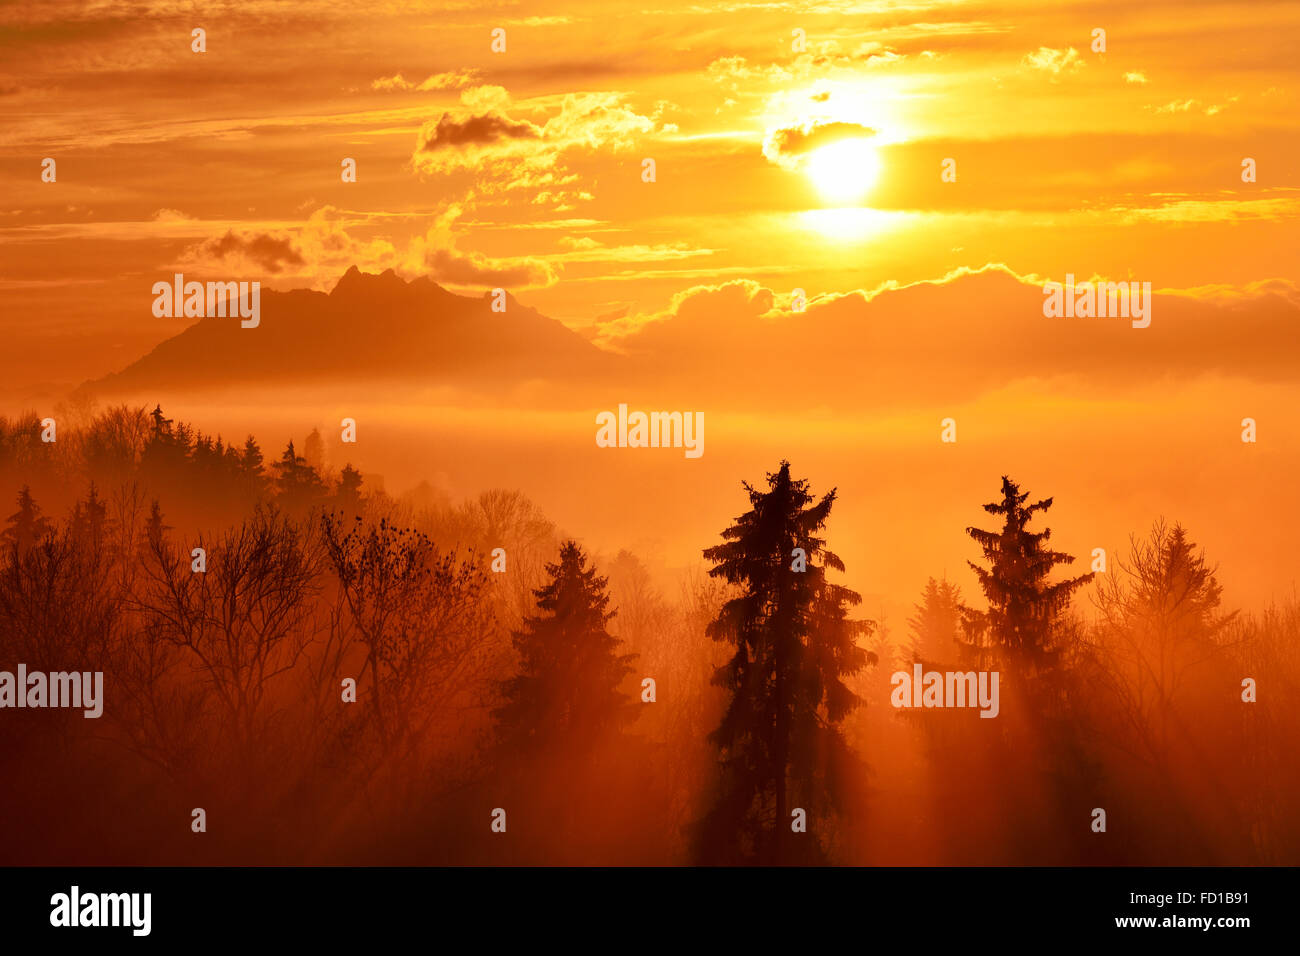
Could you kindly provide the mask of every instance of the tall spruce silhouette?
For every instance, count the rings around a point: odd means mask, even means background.
[[[637,655],[617,653],[622,643],[608,632],[607,624],[616,614],[608,609],[607,579],[597,575],[579,544],[570,540],[561,545],[559,562],[545,565],[551,580],[534,592],[539,613],[527,618],[511,640],[522,661],[519,675],[500,684],[505,703],[494,711],[505,747],[535,754],[547,749],[579,750],[631,722],[636,716],[636,702],[618,689]]]
[[[1055,566],[1073,563],[1074,556],[1048,548],[1051,531],[1032,532],[1026,529],[1035,514],[1049,510],[1054,500],[1050,497],[1026,506],[1029,495],[1007,476],[1002,477],[1002,501],[983,505],[985,512],[1003,517],[1003,528],[992,532],[969,526],[965,532],[981,546],[988,568],[967,562],[976,574],[989,606],[987,613],[972,615],[978,643],[1040,671],[1052,667],[1058,657],[1057,632],[1060,615],[1068,606],[1073,592],[1095,576],[1091,573],[1056,582],[1048,580]]]
[[[765,863],[816,862],[825,858],[823,838],[836,805],[838,775],[852,763],[837,725],[860,701],[842,680],[876,659],[857,644],[856,637],[871,633],[871,622],[849,620],[847,610],[861,602],[858,593],[827,581],[826,569],[845,570],[820,536],[835,499],[834,489],[815,503],[807,481],[792,479],[788,462],[782,461],[778,471],[767,475],[767,492],[744,483],[752,508],[721,534],[725,542],[703,552],[714,564],[709,573],[740,589],[706,630],[711,639],[735,645],[735,655],[715,672],[713,682],[731,693],[724,716],[710,738],[721,750],[722,779],[718,802],[698,827],[697,848],[704,863],[760,862]],[[792,832],[792,813],[797,807],[807,814],[808,832]]]
[[[328,488],[317,471],[304,456],[297,454],[291,439],[279,460],[274,463],[279,502],[290,512],[301,512],[320,502],[328,493]]]
[[[18,554],[25,554],[28,550],[54,531],[54,524],[43,515],[30,490],[29,486],[23,485],[17,498],[18,511],[8,518],[8,525],[0,536],[0,540],[12,546]]]
[[[960,588],[949,580],[929,577],[921,601],[913,606],[914,614],[907,620],[911,631],[910,655],[913,662],[940,669],[960,663],[961,653],[964,649],[963,638],[964,624],[971,612],[963,603]]]
[[[1183,703],[1191,675],[1217,657],[1224,632],[1237,620],[1238,612],[1221,611],[1223,589],[1216,576],[1217,571],[1179,523],[1170,526],[1162,519],[1156,521],[1146,539],[1131,538],[1130,559],[1115,561],[1115,572],[1104,577],[1093,600],[1100,612],[1100,634],[1107,652],[1107,682],[1131,715],[1132,726],[1141,728],[1142,751],[1157,764],[1164,759],[1173,736],[1187,731],[1177,709]]]

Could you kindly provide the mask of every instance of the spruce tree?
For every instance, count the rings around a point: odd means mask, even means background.
[[[318,473],[303,457],[295,452],[294,445],[290,440],[280,459],[274,464],[279,500],[286,510],[302,512],[328,495],[328,488]]]
[[[191,482],[192,430],[187,426],[165,417],[160,406],[156,406],[150,416],[152,423],[152,430],[141,452],[140,469],[147,487],[156,492]]]
[[[240,465],[243,472],[251,478],[261,478],[263,474],[263,456],[257,441],[251,433],[246,439],[240,459]]]
[[[964,634],[963,625],[969,611],[963,603],[959,587],[945,579],[938,580],[930,577],[919,604],[914,605],[914,615],[908,621],[912,635],[910,648],[912,661],[921,663],[930,668],[943,670],[960,662]]]
[[[545,565],[550,581],[534,591],[538,613],[525,619],[522,629],[513,634],[512,642],[521,660],[520,674],[500,685],[505,703],[494,712],[505,746],[531,754],[557,748],[571,754],[622,728],[636,716],[636,702],[619,689],[636,655],[619,654],[621,642],[606,630],[615,612],[608,610],[607,580],[588,565],[588,558],[575,541],[567,541],[561,546],[559,562]]]
[[[49,519],[43,516],[27,485],[23,485],[19,493],[17,500],[19,510],[8,518],[9,527],[5,529],[1,538],[17,550],[18,554],[24,554],[32,547],[53,531],[53,527]]]
[[[1094,577],[1091,573],[1055,582],[1048,580],[1055,566],[1074,562],[1074,556],[1048,548],[1051,531],[1031,532],[1026,527],[1036,513],[1048,511],[1054,501],[1050,497],[1026,506],[1030,494],[1003,475],[1001,501],[983,505],[985,512],[1003,517],[1002,529],[991,531],[970,527],[965,531],[981,546],[988,568],[967,562],[975,572],[990,607],[976,619],[981,642],[997,652],[1035,670],[1049,669],[1055,662],[1058,654],[1057,641],[1061,615],[1069,605],[1073,592]]]
[[[355,513],[360,511],[363,503],[362,499],[361,488],[363,481],[361,474],[348,463],[344,467],[340,474],[335,493],[335,498],[339,506],[345,511]]]
[[[156,547],[162,543],[167,531],[172,530],[172,526],[165,524],[159,499],[151,499],[149,516],[146,520],[144,532],[144,539],[147,544]]]
[[[250,434],[246,439],[242,452],[238,456],[238,473],[241,486],[248,500],[259,500],[266,492],[267,480],[263,470],[264,464],[263,454],[254,436]]]
[[[721,751],[722,780],[719,800],[699,827],[698,844],[703,862],[804,862],[825,859],[821,839],[836,803],[838,774],[852,763],[837,724],[860,702],[842,680],[876,659],[855,642],[871,631],[871,622],[849,620],[848,609],[861,602],[858,593],[827,580],[826,569],[845,570],[842,561],[827,549],[821,534],[836,496],[834,489],[815,503],[807,481],[792,479],[788,462],[781,462],[778,472],[767,474],[767,492],[744,483],[752,508],[721,534],[724,542],[703,553],[714,564],[709,573],[739,589],[706,630],[711,639],[735,646],[733,657],[715,672],[713,682],[730,693],[724,717],[710,738]],[[792,832],[793,808],[804,810],[809,832]]]
[[[302,454],[305,461],[313,470],[322,475],[327,472],[324,441],[318,429],[313,428],[304,441]]]
[[[92,480],[86,500],[75,501],[68,527],[72,537],[89,541],[96,550],[101,546],[108,523],[107,506],[99,496],[95,483]]]

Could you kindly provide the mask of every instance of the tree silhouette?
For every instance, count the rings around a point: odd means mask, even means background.
[[[1219,637],[1237,615],[1220,613],[1222,588],[1205,556],[1189,538],[1185,529],[1176,522],[1171,529],[1162,519],[1156,522],[1146,540],[1131,539],[1129,560],[1116,561],[1116,573],[1106,576],[1094,599],[1102,617],[1099,632],[1107,665],[1106,678],[1141,745],[1141,752],[1158,762],[1167,748],[1172,734],[1183,731],[1176,705],[1190,676],[1202,665],[1219,656]]]
[[[304,439],[302,455],[307,464],[319,474],[326,474],[327,468],[324,441],[318,429],[314,428]]]
[[[494,594],[503,620],[522,620],[535,610],[535,590],[547,580],[548,557],[557,551],[561,542],[554,525],[533,502],[520,492],[493,488],[466,502],[455,514],[457,536],[474,544],[477,550],[486,555],[499,546],[508,554],[509,574],[492,574]]]
[[[968,562],[976,574],[989,605],[988,611],[974,617],[976,639],[997,651],[1008,654],[1037,671],[1049,668],[1056,660],[1059,619],[1076,589],[1093,578],[1092,573],[1057,582],[1048,581],[1056,565],[1073,563],[1075,557],[1046,547],[1052,531],[1030,532],[1026,527],[1035,513],[1048,511],[1054,499],[1047,498],[1026,506],[1029,494],[1004,475],[1002,479],[1002,501],[983,505],[985,512],[1004,517],[1003,527],[995,532],[969,527],[965,530],[982,548],[988,569]]]
[[[212,539],[199,538],[197,543],[209,553],[206,573],[193,573],[189,550],[172,545],[161,533],[150,535],[150,560],[145,569],[148,580],[138,596],[147,628],[154,628],[167,642],[188,652],[221,705],[227,731],[247,753],[270,719],[265,704],[273,679],[293,669],[309,641],[315,597],[320,589],[321,552],[310,525],[298,526],[271,508],[259,507],[246,521]]]
[[[912,660],[928,666],[957,663],[963,645],[964,623],[970,612],[963,603],[959,587],[945,579],[940,580],[930,577],[919,604],[914,605],[914,614],[908,621],[912,636],[910,647]]]
[[[104,672],[103,719],[85,720],[77,707],[13,711],[0,721],[0,780],[0,819],[23,821],[0,851],[0,862],[38,863],[70,852],[89,863],[164,863],[196,854],[207,863],[516,864],[804,863],[987,865],[1286,865],[1300,860],[1300,768],[1293,751],[1300,734],[1300,599],[1289,593],[1253,612],[1228,607],[1231,585],[1173,520],[1145,527],[1096,579],[1095,616],[1078,616],[1078,584],[1043,530],[1046,508],[1008,480],[972,553],[988,602],[940,577],[910,596],[904,622],[884,595],[868,637],[849,637],[863,611],[825,581],[839,565],[821,540],[829,502],[783,471],[750,488],[744,514],[672,588],[667,565],[613,549],[607,562],[572,554],[546,515],[518,491],[490,491],[456,505],[441,491],[394,500],[350,467],[326,474],[325,520],[286,519],[272,503],[282,472],[291,489],[314,485],[301,437],[277,469],[252,439],[233,445],[153,409],[120,406],[88,421],[61,416],[58,444],[41,443],[39,417],[0,418],[0,474],[17,512],[0,516],[0,667],[49,672]],[[890,673],[921,661],[926,671],[1002,670],[996,721],[969,707],[893,709]],[[187,827],[150,828],[197,793],[221,827],[221,841],[193,841]],[[844,746],[882,766],[871,793],[855,790]],[[499,748],[503,685],[515,692],[514,753]],[[626,659],[639,651],[635,674],[655,677],[658,704],[640,706]],[[487,838],[485,809],[509,808],[509,836]],[[581,708],[616,713],[600,741]],[[1089,829],[1090,808],[1106,807],[1111,836]],[[887,664],[849,675],[863,648]],[[838,721],[847,699],[840,682],[868,703]],[[794,809],[806,811],[807,834],[790,833]]]
[[[587,556],[575,541],[566,541],[560,548],[560,561],[545,566],[551,580],[535,591],[538,613],[525,619],[521,630],[514,633],[511,641],[521,660],[520,673],[500,685],[505,703],[495,711],[504,745],[531,753],[556,746],[571,754],[631,722],[636,715],[636,702],[618,688],[630,670],[634,655],[618,653],[621,642],[607,632],[607,625],[616,612],[608,611],[607,580],[588,567]]]
[[[705,862],[788,862],[821,859],[825,849],[812,833],[792,834],[791,807],[803,809],[810,820],[824,820],[835,804],[837,775],[846,765],[847,750],[837,725],[859,701],[842,680],[876,659],[854,641],[872,630],[870,622],[849,620],[848,608],[861,602],[858,593],[827,581],[825,569],[845,570],[820,536],[835,499],[834,489],[815,504],[806,480],[792,480],[788,461],[769,475],[766,493],[744,483],[752,508],[721,534],[725,542],[703,553],[714,564],[709,573],[741,589],[741,593],[726,602],[706,631],[713,640],[735,645],[735,655],[715,672],[713,682],[731,693],[726,712],[711,738],[722,751],[721,798],[699,827],[700,850]]]
[[[398,528],[386,519],[368,526],[356,515],[347,531],[341,515],[325,514],[321,520],[326,553],[336,577],[350,622],[367,653],[360,670],[371,678],[366,692],[372,697],[381,753],[401,753],[416,745],[442,708],[450,707],[479,675],[495,625],[484,597],[487,573],[472,560],[460,560],[454,551],[441,552],[426,534],[411,528]]]
[[[106,410],[87,427],[83,445],[87,471],[92,479],[98,479],[109,489],[117,488],[134,473],[152,428],[150,417],[143,407],[120,406]]]
[[[262,481],[264,477],[263,472],[263,455],[259,445],[254,436],[250,434],[246,439],[243,450],[239,457],[239,467],[241,472],[250,483]]]
[[[295,452],[293,441],[289,442],[280,459],[274,464],[279,501],[286,510],[297,513],[301,513],[320,501],[327,495],[328,489],[318,473],[303,457]]]
[[[86,499],[76,501],[69,519],[69,532],[76,537],[84,537],[95,550],[102,549],[108,525],[108,507],[99,496],[95,483],[92,480]]]
[[[171,419],[166,418],[159,405],[150,413],[151,433],[141,454],[141,464],[146,473],[157,479],[167,479],[176,477],[188,462],[193,438],[192,430],[184,422],[178,425]]]
[[[361,488],[363,481],[361,474],[349,464],[345,465],[340,475],[335,494],[335,498],[340,508],[346,512],[355,514],[362,509],[362,501]]]
[[[145,542],[151,547],[158,541],[165,537],[166,532],[172,529],[170,525],[165,524],[164,517],[159,500],[155,498],[151,500],[149,514],[145,522],[144,535]]]
[[[27,485],[23,485],[17,499],[18,511],[8,518],[8,526],[0,537],[22,554],[53,531],[52,523],[41,514],[41,509],[36,503]]]

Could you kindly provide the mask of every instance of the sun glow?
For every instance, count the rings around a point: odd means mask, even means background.
[[[865,138],[848,138],[820,147],[808,156],[805,171],[824,200],[838,204],[848,204],[861,199],[875,183],[880,169],[879,157],[874,145]]]
[[[875,240],[887,234],[893,233],[906,224],[912,214],[893,211],[884,211],[865,207],[838,206],[834,207],[805,210],[793,214],[792,224],[802,229],[810,230],[838,244],[843,248],[845,243],[853,244]]]

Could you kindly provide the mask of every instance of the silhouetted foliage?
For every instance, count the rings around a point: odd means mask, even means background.
[[[18,511],[9,517],[7,526],[0,538],[15,549],[21,556],[52,531],[51,522],[42,515],[40,507],[35,501],[28,486],[24,484],[17,497]]]
[[[277,499],[283,507],[292,512],[301,514],[322,501],[328,493],[328,489],[318,472],[302,456],[295,453],[294,444],[290,441],[280,459],[275,463]]]
[[[963,603],[959,587],[951,582],[930,577],[919,604],[914,605],[914,615],[908,621],[911,632],[910,652],[912,660],[930,667],[938,667],[956,664],[964,651],[963,639],[967,629],[966,624],[971,612]]]
[[[1069,558],[1027,527],[1048,508],[1005,479],[997,530],[968,529],[985,556],[975,569],[988,608],[968,608],[955,581],[929,579],[901,640],[885,626],[889,596],[880,596],[879,625],[849,619],[858,595],[826,580],[843,566],[822,540],[835,493],[817,499],[783,462],[707,556],[712,565],[678,570],[613,546],[611,559],[587,557],[522,492],[494,489],[459,502],[429,482],[395,499],[351,464],[328,473],[323,440],[301,457],[291,447],[269,471],[254,436],[234,447],[154,408],[59,411],[58,442],[42,442],[41,414],[0,419],[0,490],[18,504],[0,524],[0,670],[104,672],[104,715],[87,721],[78,709],[5,709],[0,736],[0,819],[14,822],[0,858],[21,863],[550,863],[799,862],[1023,864],[1293,864],[1300,858],[1300,776],[1293,743],[1300,738],[1300,601],[1288,594],[1253,612],[1229,610],[1219,572],[1181,526],[1160,520],[1097,580],[1090,619],[1074,599],[1089,576],[1053,580]],[[1001,713],[988,721],[974,708],[891,708],[891,669],[1001,670]],[[220,840],[193,840],[178,809],[202,804],[221,825]],[[509,838],[488,834],[485,808],[510,808]],[[658,702],[637,699],[635,673],[656,679]],[[1091,808],[1107,808],[1111,834],[1089,830]],[[792,810],[806,812],[808,833],[791,833]],[[860,771],[868,753],[876,771],[868,788]]]
[[[847,609],[861,602],[858,593],[827,581],[826,569],[845,570],[820,536],[836,496],[833,490],[815,503],[806,481],[792,479],[788,462],[782,462],[778,471],[769,475],[767,492],[744,483],[752,508],[721,534],[725,543],[705,550],[704,556],[715,564],[709,573],[740,588],[741,594],[727,601],[707,630],[711,639],[735,645],[733,658],[717,670],[712,680],[731,694],[727,710],[711,738],[721,750],[722,779],[719,801],[699,827],[699,849],[705,862],[787,862],[820,860],[825,852],[826,821],[837,800],[836,778],[851,758],[836,726],[859,701],[842,680],[875,659],[855,643],[858,636],[871,633],[871,622],[849,620]],[[805,811],[810,821],[808,833],[792,833],[792,807]],[[805,566],[796,563],[795,549],[802,549]]]
[[[1092,573],[1056,582],[1048,580],[1055,566],[1074,562],[1073,556],[1046,547],[1052,531],[1030,532],[1026,527],[1036,513],[1045,512],[1053,505],[1051,497],[1026,506],[1028,492],[1021,493],[1017,484],[1004,475],[1002,482],[1002,501],[983,505],[985,512],[1003,517],[1002,529],[991,531],[970,527],[965,532],[981,546],[988,568],[967,562],[977,575],[989,609],[977,618],[978,630],[976,641],[1033,669],[1046,669],[1053,665],[1058,653],[1059,619],[1075,590],[1093,578]]]
[[[615,613],[608,610],[607,581],[588,566],[587,556],[574,540],[562,544],[558,562],[545,566],[550,580],[535,591],[537,613],[525,619],[522,627],[511,640],[520,660],[520,673],[502,684],[503,704],[495,711],[503,741],[509,748],[535,752],[552,746],[577,751],[630,723],[636,716],[636,703],[618,688],[630,671],[634,655],[619,654],[620,641],[609,633],[606,626]]]
[[[197,546],[207,551],[207,571],[195,573],[190,551],[176,548],[151,524],[148,536],[152,560],[146,565],[147,585],[140,591],[145,627],[155,629],[164,640],[190,651],[220,703],[225,718],[223,730],[246,749],[264,730],[263,704],[270,681],[294,668],[312,633],[313,598],[319,590],[320,552],[309,527],[299,527],[271,508],[258,508],[247,521],[210,541],[200,537]]]
[[[367,525],[358,516],[346,532],[340,515],[326,514],[323,521],[325,547],[346,608],[346,616],[366,654],[360,666],[359,692],[370,694],[379,746],[383,752],[407,752],[419,743],[442,708],[461,703],[459,697],[480,675],[480,666],[489,653],[486,638],[495,628],[486,597],[486,572],[472,560],[461,560],[453,551],[441,552],[427,535],[413,528],[396,528],[386,519]]]
[[[340,474],[338,485],[335,494],[335,500],[343,511],[354,514],[362,508],[362,500],[361,487],[363,483],[361,474],[348,463]]]

